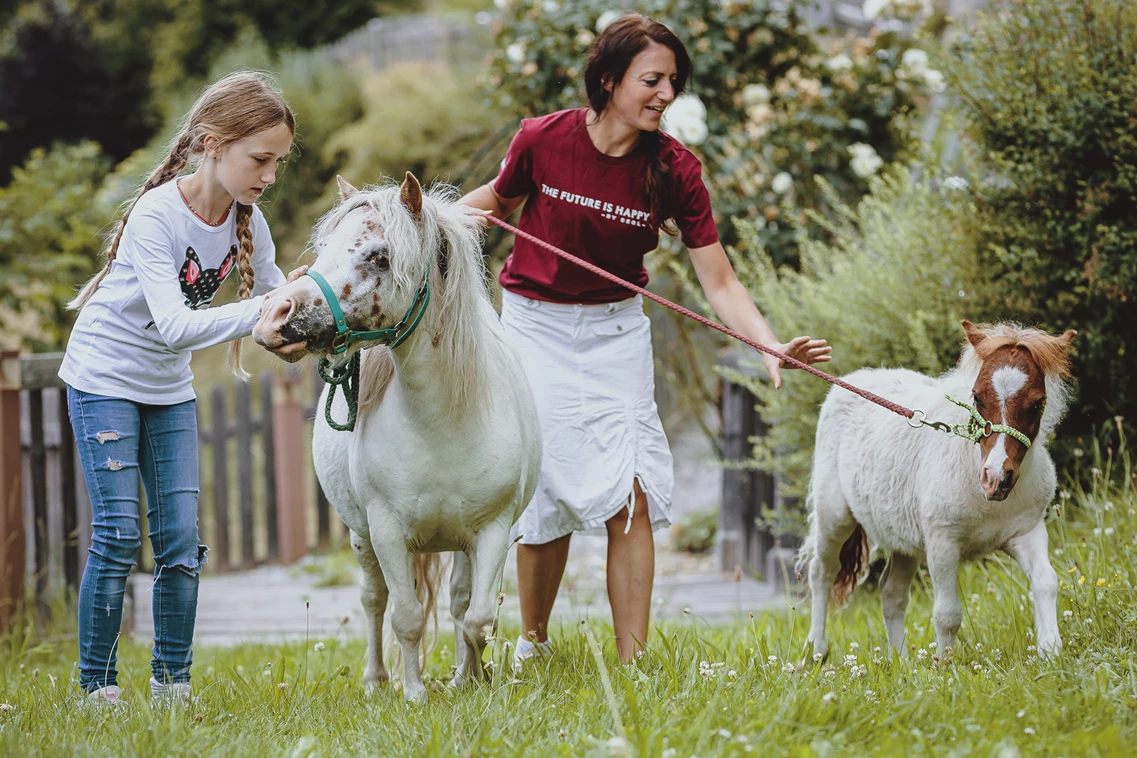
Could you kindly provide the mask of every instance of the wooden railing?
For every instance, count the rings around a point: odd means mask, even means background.
[[[214,386],[198,409],[199,456],[202,486],[199,507],[202,541],[211,547],[207,573],[241,569],[267,562],[293,563],[309,552],[308,524],[315,518],[315,545],[327,546],[331,533],[330,506],[316,483],[308,453],[309,428],[321,383],[313,374],[261,375],[255,382]],[[44,619],[57,592],[77,589],[90,543],[91,510],[68,416],[65,386],[57,376],[62,354],[28,355],[0,351],[0,631],[30,595],[37,618]],[[140,571],[153,570],[147,539],[136,560]],[[147,534],[145,492],[140,486],[140,518],[143,534]]]

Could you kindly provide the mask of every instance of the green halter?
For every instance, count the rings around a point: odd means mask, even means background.
[[[416,330],[430,302],[430,290],[427,274],[423,279],[414,300],[401,320],[394,326],[377,330],[353,330],[348,327],[344,314],[333,289],[322,275],[309,269],[305,274],[315,281],[326,298],[334,319],[337,333],[332,342],[332,354],[342,354],[353,344],[359,342],[379,342],[393,348],[398,347]],[[331,388],[325,406],[325,419],[331,428],[340,431],[353,431],[357,414],[360,355],[357,351],[344,366],[334,370],[326,357],[321,358],[317,366],[320,376]],[[337,387],[342,387],[348,410],[348,418],[342,425],[332,418],[332,407]]]
[[[946,399],[969,412],[969,417],[966,424],[949,425],[943,422],[931,422],[923,418],[915,418],[909,419],[909,424],[917,428],[922,425],[926,426],[976,442],[992,434],[1001,433],[1007,434],[1020,442],[1029,449],[1032,443],[1024,433],[1006,424],[996,424],[984,418],[974,406],[955,399],[945,394]],[[923,416],[923,411],[915,411]]]

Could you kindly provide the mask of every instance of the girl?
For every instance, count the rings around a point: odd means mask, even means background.
[[[642,298],[520,238],[501,272],[503,325],[521,354],[539,405],[545,449],[538,492],[519,520],[518,572],[523,631],[515,652],[515,667],[531,656],[549,652],[547,625],[566,562],[572,532],[608,534],[607,584],[619,656],[626,662],[647,639],[654,568],[653,530],[671,523],[672,458],[655,405],[650,323],[643,311]],[[733,271],[717,234],[698,158],[658,128],[664,110],[684,88],[692,65],[680,40],[665,26],[641,15],[627,15],[610,24],[596,39],[584,72],[588,106],[523,121],[495,180],[464,197],[464,202],[504,219],[526,200],[519,224],[526,231],[642,287],[649,279],[642,258],[657,246],[659,228],[683,239],[708,302],[729,328],[809,364],[829,360],[830,347],[804,336],[780,344]],[[774,386],[780,386],[781,360],[763,355]]]
[[[92,700],[118,702],[116,651],[126,581],[140,543],[138,475],[146,488],[150,537],[154,553],[152,697],[188,699],[199,573],[208,548],[198,542],[198,465],[195,394],[191,384],[190,351],[231,340],[229,359],[234,371],[246,377],[240,366],[240,338],[252,332],[265,293],[287,281],[275,264],[275,247],[256,199],[275,181],[277,165],[290,150],[295,130],[294,115],[277,90],[261,75],[237,72],[211,85],[195,103],[167,156],[151,174],[121,220],[108,247],[106,267],[84,286],[70,306],[80,310],[59,374],[68,386],[69,411],[92,507],[92,542],[79,593],[79,684]],[[219,286],[235,269],[241,302],[207,309]],[[196,170],[182,178],[187,165]]]

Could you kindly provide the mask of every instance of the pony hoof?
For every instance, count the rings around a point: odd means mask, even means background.
[[[421,686],[419,688],[412,690],[408,690],[404,692],[404,699],[406,703],[413,705],[424,705],[427,701],[427,692],[425,688]]]

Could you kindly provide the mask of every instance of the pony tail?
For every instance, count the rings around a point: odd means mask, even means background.
[[[238,292],[240,300],[248,300],[251,296],[254,285],[255,272],[252,265],[253,243],[250,225],[253,206],[237,203],[236,214],[236,230],[239,246],[236,262],[238,273],[241,278],[238,287]],[[230,343],[228,351],[228,363],[232,372],[240,378],[247,381],[250,377],[241,365],[243,339],[238,338]]]
[[[661,153],[662,147],[659,131],[641,132],[641,137],[650,153],[645,183],[650,205],[650,211],[652,218],[664,232],[673,237],[678,237],[679,232],[672,217],[674,202],[674,190],[673,177],[670,167],[663,161]]]
[[[76,296],[66,304],[68,309],[78,311],[85,305],[109,272],[117,255],[117,251],[128,219],[139,199],[148,191],[176,177],[187,164],[194,137],[187,131],[183,131],[174,143],[166,159],[153,170],[116,225],[114,232],[106,249],[106,263],[102,269],[84,284]]]

